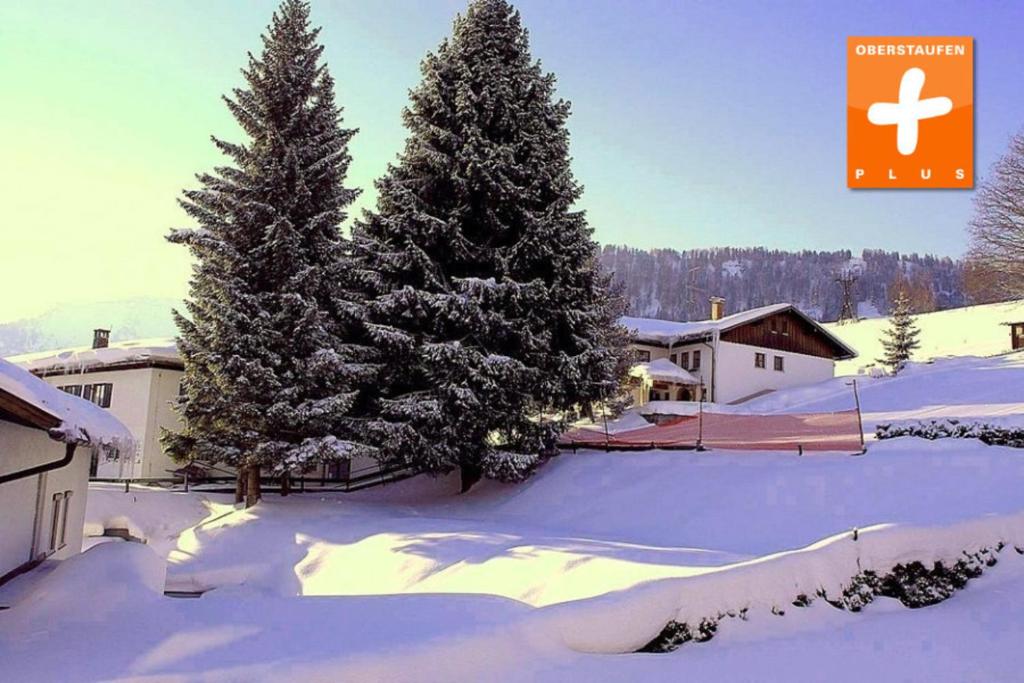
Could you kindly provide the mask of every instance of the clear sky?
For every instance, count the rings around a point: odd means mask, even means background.
[[[976,165],[980,179],[1024,121],[1020,75],[1024,60],[1024,3],[694,2],[675,0],[521,0],[517,3],[531,32],[533,53],[559,78],[559,93],[574,103],[570,124],[576,175],[587,186],[583,202],[599,241],[646,247],[753,246],[793,249],[881,248],[959,256],[965,247],[964,228],[971,212],[971,191],[850,191],[845,188],[845,47],[847,35],[973,35],[976,40]],[[37,313],[58,303],[140,296],[182,296],[189,276],[186,250],[163,241],[170,227],[188,224],[174,202],[180,189],[193,185],[192,174],[220,162],[208,135],[239,138],[219,95],[242,82],[238,71],[273,11],[273,1],[143,0],[4,0],[0,10],[0,321]],[[419,75],[418,60],[444,37],[464,3],[456,0],[315,0],[312,5],[348,124],[361,129],[352,144],[350,183],[366,190],[356,209],[373,203],[372,183],[404,143],[399,113]]]

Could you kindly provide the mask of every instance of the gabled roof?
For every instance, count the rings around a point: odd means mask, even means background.
[[[95,349],[87,346],[31,353],[9,357],[7,360],[20,366],[37,375],[64,374],[105,370],[112,370],[154,366],[181,369],[183,365],[174,338],[155,338],[110,343],[109,347]]]
[[[858,353],[839,339],[820,324],[791,304],[779,303],[747,310],[715,320],[680,322],[646,318],[624,317],[620,319],[620,323],[634,333],[634,340],[639,343],[660,346],[665,346],[710,340],[713,336],[772,315],[784,312],[793,312],[814,327],[841,351],[836,356],[840,359],[854,358]]]
[[[108,449],[128,450],[134,443],[134,437],[120,421],[107,411],[87,401],[59,390],[25,370],[0,358],[0,413],[12,421],[48,431],[50,436],[63,442],[81,444]]]

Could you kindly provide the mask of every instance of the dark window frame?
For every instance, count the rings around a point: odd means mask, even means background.
[[[775,355],[773,361],[773,365],[774,371],[781,372],[785,372],[784,365],[784,356]]]
[[[700,370],[702,363],[702,357],[700,349],[692,351],[691,361],[691,365],[689,369],[696,370]]]
[[[754,359],[754,367],[757,369],[766,369],[766,354],[761,352],[755,352]]]

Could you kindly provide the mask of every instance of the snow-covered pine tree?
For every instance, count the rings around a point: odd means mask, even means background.
[[[199,227],[172,231],[168,240],[188,246],[195,259],[186,316],[175,312],[185,373],[178,409],[185,429],[163,435],[168,450],[179,459],[226,463],[248,472],[247,503],[256,502],[260,471],[286,476],[324,459],[342,459],[376,452],[360,442],[359,387],[374,374],[373,349],[358,342],[364,313],[347,243],[338,229],[358,191],[343,186],[350,159],[347,145],[355,130],[341,128],[341,111],[334,100],[334,83],[321,59],[322,48],[309,21],[309,4],[303,0],[284,0],[263,37],[264,50],[242,71],[248,87],[235,89],[225,102],[249,140],[242,145],[213,138],[216,146],[234,163],[198,176],[200,189],[185,191],[180,204]]]
[[[622,311],[622,297],[610,296],[585,217],[572,207],[583,191],[571,173],[566,123],[570,104],[555,97],[555,78],[532,59],[519,14],[504,0],[474,0],[454,22],[453,35],[422,62],[423,81],[413,91],[403,118],[409,133],[404,151],[378,182],[378,206],[353,230],[357,251],[374,280],[371,314],[378,343],[390,350],[393,359],[380,386],[381,415],[401,425],[392,430],[386,446],[423,471],[442,472],[461,467],[465,486],[480,475],[508,481],[526,478],[553,443],[565,416],[616,392],[623,373],[626,336],[616,322]]]
[[[918,338],[920,331],[913,316],[909,298],[906,292],[901,289],[893,303],[890,318],[890,326],[885,330],[882,340],[884,356],[876,361],[889,367],[893,375],[899,373],[910,359],[914,350],[918,348],[920,344]]]

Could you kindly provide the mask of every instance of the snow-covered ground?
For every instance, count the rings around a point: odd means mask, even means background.
[[[904,438],[873,443],[865,457],[754,452],[565,453],[520,487],[486,483],[458,496],[456,480],[419,478],[354,494],[271,496],[252,510],[235,510],[220,496],[98,486],[90,490],[89,528],[128,528],[151,544],[105,543],[48,571],[32,572],[0,588],[0,658],[11,680],[100,680],[150,676],[174,680],[676,680],[1015,680],[1023,677],[1024,559],[1014,548],[1024,548],[1024,451],[968,440]],[[1024,410],[1024,353],[986,358],[956,358],[915,365],[896,378],[861,378],[861,399],[871,422],[908,414],[1018,418]],[[833,597],[859,572],[913,561],[950,563],[966,552],[1000,545],[999,563],[946,602],[914,611],[881,597],[859,613],[844,612],[819,599],[803,609],[790,604],[797,595],[823,589]],[[724,619],[710,643],[689,643],[670,655],[632,654],[672,619],[689,621],[747,608],[746,619]],[[761,412],[846,409],[853,398],[843,378],[812,387],[773,394],[755,402]],[[206,591],[198,600],[163,597],[162,589]]]
[[[949,418],[1009,424],[1024,424],[1024,351],[984,358],[968,356],[941,358],[928,363],[912,363],[896,376],[837,377],[825,382],[773,393],[739,406],[752,413],[795,412],[826,412],[851,409],[855,405],[851,379],[857,379],[866,432],[871,433],[878,423],[906,420],[924,420]]]
[[[914,353],[914,360],[923,361],[949,356],[989,356],[1010,351],[1010,330],[1006,323],[1024,322],[1024,300],[959,308],[918,315],[916,320],[920,330],[920,348]],[[858,351],[858,358],[837,363],[837,374],[857,374],[861,368],[872,365],[882,356],[881,338],[889,323],[888,318],[881,317],[840,325],[833,323],[825,325],[829,331]]]

